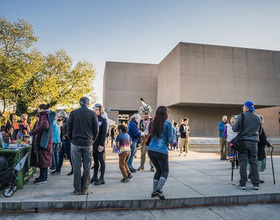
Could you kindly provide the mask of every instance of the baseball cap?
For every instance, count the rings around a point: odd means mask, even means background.
[[[250,111],[253,111],[251,112],[255,111],[254,107],[254,103],[251,101],[246,101],[244,104],[244,106],[248,107]]]

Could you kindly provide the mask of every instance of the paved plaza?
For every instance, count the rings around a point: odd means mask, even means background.
[[[243,191],[238,188],[239,175],[238,170],[234,169],[234,179],[231,183],[231,170],[229,161],[219,161],[219,155],[215,153],[198,153],[191,151],[187,157],[183,156],[179,157],[179,151],[171,151],[169,155],[170,161],[170,171],[168,179],[164,189],[166,200],[161,202],[158,198],[151,198],[151,194],[153,177],[153,173],[149,171],[149,165],[146,160],[146,170],[133,174],[133,178],[127,183],[120,183],[122,177],[118,167],[118,157],[109,152],[111,149],[107,149],[105,185],[97,186],[90,184],[90,194],[77,196],[73,192],[73,177],[65,175],[71,170],[68,161],[65,162],[61,174],[53,176],[49,174],[49,179],[47,184],[36,185],[32,183],[33,179],[38,176],[38,173],[26,184],[22,190],[18,190],[11,198],[6,198],[0,195],[0,210],[5,211],[15,210],[32,211],[36,209],[41,210],[62,210],[66,209],[71,210],[77,209],[82,210],[95,210],[140,209],[186,207],[219,205],[232,204],[238,204],[262,202],[271,202],[280,201],[280,157],[274,157],[274,163],[276,179],[276,186],[273,182],[270,158],[267,159],[267,167],[266,171],[260,174],[261,179],[266,181],[262,184],[259,191],[254,191],[250,182],[247,185],[247,190]],[[138,157],[134,161],[134,167],[137,169],[140,163],[138,151]]]

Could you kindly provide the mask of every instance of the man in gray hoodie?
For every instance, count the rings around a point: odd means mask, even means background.
[[[240,131],[241,121],[241,113],[237,118],[232,128],[233,132],[240,132],[241,136],[240,139],[244,146],[244,151],[239,153],[240,177],[240,183],[239,187],[243,190],[247,189],[246,188],[247,177],[247,173],[246,169],[248,160],[252,170],[252,176],[251,180],[255,190],[259,190],[259,174],[257,166],[257,159],[258,149],[259,135],[261,131],[261,120],[259,115],[255,114],[254,103],[250,101],[245,101],[243,108],[244,120],[243,122],[241,131]]]

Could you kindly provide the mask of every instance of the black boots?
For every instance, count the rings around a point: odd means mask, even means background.
[[[104,178],[102,177],[99,178],[99,179],[94,182],[94,184],[95,186],[103,184],[105,184]]]

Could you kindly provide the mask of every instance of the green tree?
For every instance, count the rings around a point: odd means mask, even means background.
[[[24,86],[27,79],[31,76],[34,71],[30,68],[33,61],[32,59],[34,52],[32,46],[37,40],[37,36],[35,38],[32,26],[27,22],[22,19],[18,19],[17,21],[13,23],[9,22],[6,18],[2,17],[0,19],[0,80],[0,98],[4,105],[4,112],[7,105],[16,103],[20,96],[20,92]]]
[[[41,103],[51,103],[53,107],[59,105],[65,107],[70,107],[77,103],[81,96],[86,94],[94,100],[95,96],[93,92],[93,83],[96,73],[92,63],[85,61],[81,61],[73,65],[73,60],[63,49],[44,56],[32,46],[38,39],[34,34],[32,25],[21,19],[13,23],[9,22],[6,18],[0,18],[0,76],[1,80],[0,85],[0,98],[4,104],[4,113],[6,105],[16,105],[16,113],[19,114],[32,111]]]
[[[26,96],[31,98],[34,102],[35,99],[37,104],[41,102],[51,103],[53,107],[58,104],[65,107],[70,107],[77,103],[79,99],[82,95],[87,94],[94,100],[93,86],[93,82],[95,79],[95,71],[94,66],[90,62],[84,61],[79,61],[73,68],[73,60],[64,50],[60,50],[48,55],[44,59],[43,67],[41,68],[41,72],[37,72],[28,80],[27,85],[28,89],[24,90],[27,92]],[[32,106],[31,102],[29,106]]]

